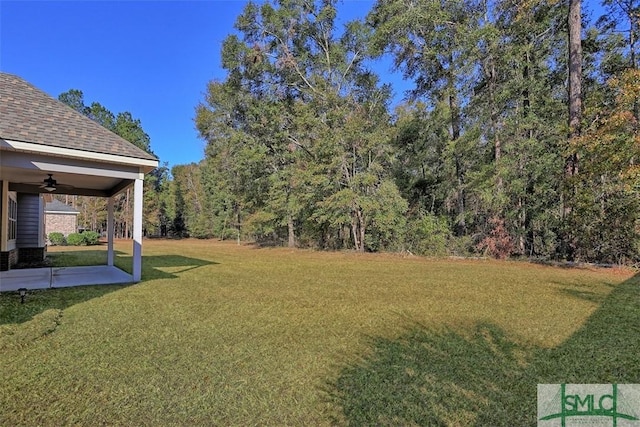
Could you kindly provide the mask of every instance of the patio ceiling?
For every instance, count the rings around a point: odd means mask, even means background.
[[[86,195],[104,197],[110,197],[129,186],[149,168],[138,165],[131,165],[77,158],[11,150],[11,143],[0,139],[0,180],[9,182],[9,190],[27,193],[50,193],[44,187],[44,181],[50,173],[56,181],[56,190],[52,193],[59,194]]]

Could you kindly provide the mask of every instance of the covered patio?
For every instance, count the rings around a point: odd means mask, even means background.
[[[2,263],[0,274],[0,291],[12,290],[21,281],[21,287],[44,288],[96,284],[137,282],[141,280],[142,267],[143,205],[143,176],[159,165],[156,157],[139,148],[14,75],[0,73],[0,255]],[[24,256],[38,256],[46,250],[43,222],[44,204],[42,193],[93,196],[107,198],[107,265],[95,267],[50,268],[15,270],[10,269]],[[127,274],[114,266],[114,197],[129,188],[133,188],[133,225],[132,229],[133,261],[132,274]]]
[[[16,291],[20,289],[35,290],[54,288],[93,285],[120,284],[134,283],[133,276],[125,272],[114,266],[79,266],[77,267],[46,267],[40,268],[18,269],[2,272],[0,272],[0,277],[2,281],[1,288],[2,291]]]

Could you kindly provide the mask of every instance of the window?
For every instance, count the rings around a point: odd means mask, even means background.
[[[8,208],[8,240],[16,240],[17,236],[17,203],[15,199],[9,197]]]

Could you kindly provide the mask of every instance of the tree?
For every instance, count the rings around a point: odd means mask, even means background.
[[[637,97],[640,92],[640,74],[638,70],[629,69],[616,78],[612,78],[608,83],[610,91],[615,94],[614,101],[609,108],[600,109],[597,118],[590,123],[581,136],[572,140],[572,147],[581,157],[581,171],[575,182],[576,194],[575,209],[571,213],[571,222],[580,226],[576,238],[576,257],[588,261],[623,262],[634,259],[637,255],[638,229],[638,219],[640,215],[639,195],[640,171],[637,165],[637,160],[640,155],[640,136],[638,124],[634,111]]]
[[[373,202],[381,190],[391,157],[387,143],[389,118],[386,111],[389,89],[379,87],[376,77],[364,67],[367,31],[361,24],[351,23],[341,36],[337,36],[335,26],[336,9],[334,1],[279,1],[260,5],[249,3],[235,25],[243,37],[229,36],[223,44],[223,67],[229,72],[226,81],[210,83],[205,105],[199,105],[196,121],[201,134],[208,142],[207,162],[223,165],[226,177],[219,192],[233,195],[232,205],[240,228],[240,216],[246,216],[251,232],[261,238],[278,237],[285,231],[289,246],[296,245],[299,236],[306,241],[314,240],[321,246],[342,246],[349,242],[356,250],[365,251],[367,233],[373,232]],[[224,161],[220,156],[233,157],[233,162]]]
[[[423,97],[433,106],[446,102],[450,140],[450,151],[455,171],[456,186],[451,188],[452,192],[451,196],[455,199],[455,230],[458,235],[464,234],[467,228],[466,215],[466,177],[468,170],[468,159],[465,155],[468,150],[469,139],[463,137],[464,123],[462,111],[468,95],[464,88],[470,87],[468,83],[472,70],[469,58],[471,45],[469,37],[475,33],[478,21],[478,5],[468,0],[441,2],[432,0],[408,1],[378,1],[366,19],[375,30],[371,51],[376,55],[390,53],[393,57],[395,68],[401,70],[406,78],[414,79],[415,87],[411,94],[413,98]]]
[[[239,236],[283,244],[364,250],[407,249],[421,253],[463,253],[468,249],[500,257],[519,255],[617,261],[637,257],[635,170],[638,92],[627,70],[635,68],[637,29],[636,0],[604,3],[611,15],[601,19],[601,33],[590,27],[583,35],[580,0],[543,2],[402,0],[377,2],[364,23],[349,23],[341,33],[336,27],[336,10],[334,1],[285,0],[247,5],[237,22],[238,33],[225,39],[221,58],[227,74],[224,80],[211,82],[195,119],[199,132],[207,142],[206,159],[198,166],[212,232],[219,237]],[[404,104],[391,116],[388,110],[389,92],[366,67],[369,58],[390,55],[395,67],[415,83]]]
[[[179,236],[186,231],[191,236],[201,238],[208,238],[214,236],[211,217],[206,205],[206,196],[202,183],[201,174],[202,168],[197,164],[193,163],[186,165],[177,165],[172,168],[173,183],[176,207],[176,216],[181,217],[181,224],[175,230]]]
[[[104,106],[97,102],[93,102],[90,106],[85,106],[83,91],[72,89],[59,95],[58,99],[72,108],[149,153],[153,154],[150,145],[150,138],[144,131],[139,119],[134,119],[130,112],[120,113],[116,116]],[[163,218],[164,212],[155,202],[159,197],[158,193],[164,186],[163,180],[169,179],[164,168],[158,168],[147,175],[145,183],[145,200],[143,216],[143,227],[145,231],[154,233],[159,231],[159,224],[166,222],[166,218]],[[75,201],[80,207],[79,221],[84,227],[100,231],[106,229],[106,201],[101,198],[86,197],[78,196]],[[129,188],[115,198],[115,232],[118,237],[127,238],[131,237],[132,207],[133,200],[130,196],[130,190]]]
[[[150,235],[163,237],[167,236],[168,228],[173,217],[173,207],[175,205],[169,197],[171,184],[167,162],[161,166],[156,168],[145,176],[144,187],[144,203],[143,222],[145,235]]]
[[[479,190],[486,217],[482,233],[485,238],[496,238],[506,231],[514,242],[513,251],[522,255],[537,256],[551,256],[555,251],[559,217],[556,213],[559,201],[560,172],[564,161],[559,150],[559,142],[566,137],[565,71],[560,65],[564,63],[566,15],[561,4],[523,3],[515,7],[509,2],[497,2],[489,14],[492,20],[480,34],[479,41],[482,46],[480,60],[484,65],[470,108],[481,127],[488,131],[481,131],[482,138],[494,142],[495,151],[494,162],[487,170],[493,172],[475,186]]]
[[[151,149],[149,136],[143,129],[140,120],[133,118],[130,112],[121,112],[123,113],[118,113],[113,124],[113,132],[130,142],[139,148],[151,154],[154,154]]]
[[[598,19],[597,24],[601,29],[603,33],[610,35],[617,34],[626,34],[626,38],[620,38],[621,43],[615,42],[611,45],[606,53],[615,54],[606,59],[609,70],[614,72],[626,68],[636,69],[638,60],[637,45],[640,32],[640,18],[639,14],[640,8],[640,3],[636,0],[604,0],[602,3],[607,13],[603,15]],[[624,50],[620,52],[619,48],[624,46]]]
[[[449,190],[449,173],[446,158],[446,153],[449,135],[445,113],[445,109],[437,107],[431,110],[422,102],[403,104],[397,108],[393,142],[398,161],[394,165],[393,174],[403,196],[407,200],[410,214],[422,216],[422,212],[427,212],[431,215],[438,216],[445,216],[447,212],[446,205],[447,194]]]
[[[636,0],[622,0],[618,1],[606,0],[602,2],[607,13],[599,18],[596,24],[600,29],[603,36],[600,41],[603,54],[602,65],[602,72],[605,79],[618,76],[626,70],[638,68],[638,39],[640,35],[640,3]],[[633,110],[635,119],[640,120],[640,102],[636,99]]]
[[[92,102],[90,106],[84,108],[84,114],[91,119],[104,127],[117,134],[115,127],[115,118],[112,112],[100,104],[96,102]]]
[[[82,91],[76,89],[72,89],[63,93],[58,96],[58,100],[62,102],[71,108],[80,113],[87,116],[87,108],[84,103],[84,96]]]
[[[569,100],[568,104],[569,118],[569,139],[579,137],[581,132],[582,108],[582,27],[581,0],[569,0],[568,25],[568,50],[569,54],[568,63],[568,88]],[[578,171],[578,157],[576,153],[571,153],[567,159],[566,172],[569,177],[575,175]]]
[[[419,100],[425,105],[398,120],[400,158],[404,168],[398,176],[400,182],[411,183],[409,188],[400,185],[409,201],[423,199],[411,209],[419,220],[426,211],[437,216],[447,212],[457,236],[473,235],[477,242],[493,234],[496,223],[517,241],[513,251],[531,254],[544,231],[546,242],[554,235],[545,231],[555,226],[551,213],[557,202],[557,175],[548,172],[558,165],[557,137],[566,126],[562,121],[560,90],[564,81],[554,66],[560,62],[562,24],[559,19],[561,7],[534,3],[452,1],[442,2],[426,1],[378,2],[367,18],[375,30],[374,54],[392,54],[395,66],[416,83],[409,100]],[[437,206],[444,206],[445,212],[438,212]]]

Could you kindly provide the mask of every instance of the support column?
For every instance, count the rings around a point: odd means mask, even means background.
[[[11,264],[10,254],[8,250],[8,241],[7,237],[8,233],[8,181],[0,181],[0,271],[9,271]]]
[[[8,193],[8,181],[0,181],[0,251],[4,252],[8,250],[8,203],[9,198]]]
[[[108,249],[108,253],[107,266],[114,266],[114,238],[115,234],[114,223],[114,201],[113,197],[109,197],[107,201],[107,233]]]
[[[133,222],[133,278],[134,282],[138,282],[141,280],[142,266],[142,237],[143,197],[143,180],[142,177],[135,180],[134,187],[134,199]]]

